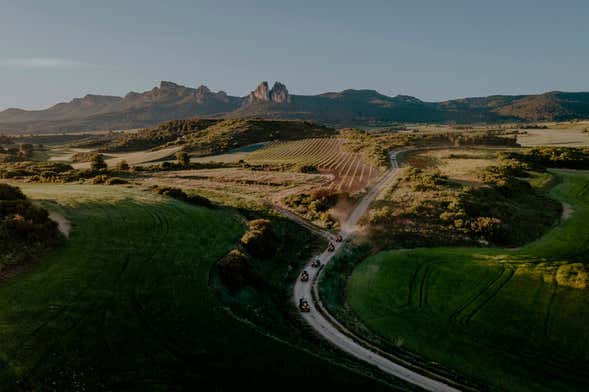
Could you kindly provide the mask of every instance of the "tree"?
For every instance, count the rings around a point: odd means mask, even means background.
[[[255,282],[255,275],[252,263],[249,257],[241,251],[234,249],[219,261],[217,265],[219,276],[226,287],[232,290],[237,290],[242,288],[247,285]]]
[[[94,171],[99,171],[107,168],[107,165],[102,154],[96,154],[91,162],[91,169]]]
[[[125,171],[129,170],[129,165],[126,160],[123,160],[119,162],[117,168],[119,169],[117,170]]]
[[[268,258],[274,253],[277,239],[272,229],[270,220],[264,219],[257,219],[249,222],[248,225],[249,230],[243,235],[240,241],[244,249],[251,255],[257,258],[264,259]]]
[[[175,154],[179,164],[183,166],[188,166],[190,163],[190,156],[185,151],[181,151]]]

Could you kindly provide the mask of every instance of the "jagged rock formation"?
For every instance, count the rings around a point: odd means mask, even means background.
[[[257,88],[248,95],[244,101],[245,106],[257,103],[258,102],[272,102],[280,104],[289,103],[291,100],[289,93],[285,85],[279,82],[275,82],[272,88],[273,89],[269,89],[268,81],[264,81],[259,84]]]
[[[281,104],[291,102],[291,98],[287,89],[285,85],[279,82],[276,82],[270,91],[270,101]]]

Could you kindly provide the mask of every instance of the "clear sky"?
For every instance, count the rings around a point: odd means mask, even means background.
[[[0,0],[0,107],[42,108],[89,93],[123,95],[131,90],[144,92],[165,79],[191,86],[205,84],[215,91],[221,89],[233,95],[245,95],[262,80],[284,82],[293,94],[309,94],[353,88],[375,89],[387,95],[406,94],[429,100],[495,94],[536,93],[550,90],[589,91],[589,0],[570,1],[564,0],[459,1],[333,0],[183,1],[179,0],[21,1]]]

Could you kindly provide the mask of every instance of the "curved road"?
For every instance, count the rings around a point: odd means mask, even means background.
[[[312,299],[317,292],[316,281],[323,268],[319,269],[311,267],[311,259],[304,269],[309,273],[310,281],[302,282],[299,278],[294,286],[293,299],[298,308],[299,298],[307,299],[311,308],[310,313],[300,313],[306,322],[328,341],[351,355],[375,366],[393,376],[430,391],[458,391],[458,390],[440,381],[433,379],[392,361],[386,357],[358,343],[359,338],[353,339],[350,332],[346,333],[341,332],[343,328],[334,318],[330,316],[320,303],[320,301],[316,304]],[[319,257],[323,265],[327,264],[342,245],[353,234],[360,219],[366,212],[375,198],[398,172],[397,152],[389,153],[391,169],[364,197],[357,205],[342,226],[341,234],[344,240],[343,242],[332,242],[336,248],[334,252],[325,251]],[[321,311],[317,309],[321,306]]]

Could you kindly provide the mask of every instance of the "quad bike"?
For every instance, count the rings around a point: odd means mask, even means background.
[[[343,240],[343,238],[341,234],[338,234],[336,237],[336,242],[342,242]]]
[[[333,243],[330,242],[327,249],[330,253],[331,252],[335,251],[335,247]]]
[[[309,275],[307,271],[306,270],[302,272],[301,277],[301,281],[304,282],[305,282],[309,280]]]
[[[311,264],[312,267],[317,268],[321,267],[321,262],[319,258],[316,258]]]
[[[306,299],[300,298],[299,303],[299,308],[301,312],[310,312],[310,307],[309,303],[305,300]]]

